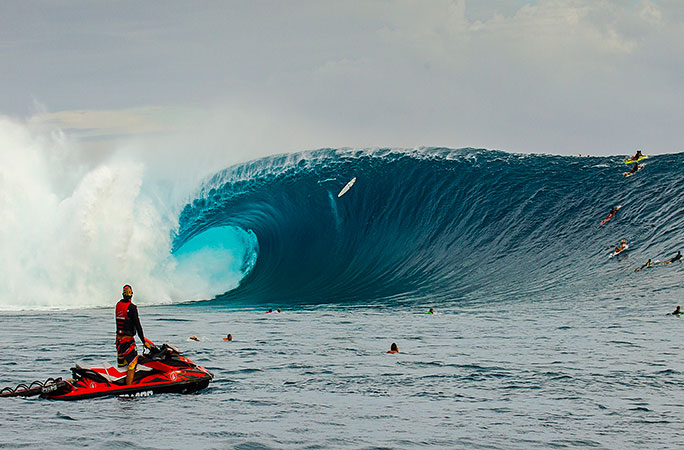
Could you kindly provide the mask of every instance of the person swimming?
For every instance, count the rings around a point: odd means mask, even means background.
[[[635,162],[632,168],[629,173],[633,174],[637,172],[641,167],[638,163]]]
[[[195,336],[190,336],[189,339],[195,341],[199,342],[201,340]]]
[[[677,305],[676,309],[671,313],[668,315],[679,315],[684,314],[684,312],[681,311],[680,305]]]
[[[392,343],[391,346],[390,350],[389,350],[385,353],[396,354],[394,353],[399,353],[398,348],[396,343]]]
[[[682,257],[681,251],[678,251],[676,255],[672,258],[669,260],[664,262],[663,265],[671,264],[672,263],[681,259]]]
[[[223,338],[223,341],[232,341],[233,339],[232,334],[228,333],[230,334],[227,334],[227,336]]]
[[[630,160],[635,161],[642,157],[643,156],[641,151],[642,150],[638,149],[635,154],[635,155],[630,158]]]
[[[428,312],[424,313],[427,314],[434,314],[434,309],[432,308],[430,308]]]
[[[637,272],[645,268],[651,267],[652,265],[650,257],[647,262],[640,267],[635,269],[634,268],[634,272]]]

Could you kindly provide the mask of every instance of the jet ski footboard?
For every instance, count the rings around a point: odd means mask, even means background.
[[[104,383],[110,386],[110,381],[102,375],[91,369],[77,366],[78,367],[72,367],[71,369],[74,379],[82,378],[86,378],[94,381]]]

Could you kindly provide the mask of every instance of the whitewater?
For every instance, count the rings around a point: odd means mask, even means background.
[[[163,151],[143,156],[133,148],[101,155],[90,154],[61,134],[44,135],[7,121],[0,121],[0,301],[1,387],[53,376],[67,376],[74,362],[97,364],[114,360],[113,309],[124,283],[132,283],[147,338],[176,346],[217,376],[209,388],[193,396],[167,395],[136,399],[95,399],[71,404],[34,399],[4,399],[0,404],[0,446],[57,448],[84,446],[99,448],[534,448],[567,447],[632,448],[679,446],[684,400],[681,388],[684,366],[676,348],[682,336],[682,319],[665,315],[684,299],[682,262],[632,272],[650,258],[664,262],[683,248],[684,154],[650,156],[639,173],[625,178],[625,156],[566,156],[515,154],[483,149],[323,149],[273,155],[215,166],[186,159],[180,171]],[[608,256],[622,238],[630,249],[615,259]],[[599,223],[617,204],[623,207],[607,225]],[[353,176],[358,180],[343,197],[336,195]],[[121,431],[121,416],[130,417],[130,433]],[[385,354],[392,342],[398,343],[400,354]],[[220,339],[228,332],[236,337],[230,344]],[[269,308],[282,308],[282,314],[263,314]]]

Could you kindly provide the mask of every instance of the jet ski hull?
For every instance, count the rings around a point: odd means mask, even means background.
[[[177,393],[186,394],[196,392],[207,387],[213,377],[212,373],[180,354],[177,349],[165,344],[160,348],[155,346],[148,354],[140,356],[133,380],[130,386],[126,384],[126,369],[120,370],[113,367],[85,367],[77,365],[71,369],[73,377],[67,380],[60,380],[44,385],[40,388],[40,397],[57,400],[77,400],[108,396],[127,396],[134,397],[145,396],[160,393]]]
[[[63,380],[42,388],[41,397],[56,400],[79,400],[107,396],[141,397],[155,394],[166,393],[190,394],[206,388],[213,377],[211,373],[203,370],[181,371],[152,375],[153,380],[147,380],[129,385],[123,385],[84,378],[77,380]]]

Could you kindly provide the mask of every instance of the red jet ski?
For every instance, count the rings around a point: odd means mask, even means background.
[[[125,385],[126,370],[122,371],[112,366],[106,367],[85,367],[79,364],[71,369],[73,378],[67,380],[57,379],[49,379],[45,383],[35,382],[30,385],[19,385],[16,389],[6,388],[0,392],[0,396],[32,396],[39,395],[44,398],[60,400],[77,400],[111,395],[133,397],[141,397],[159,393],[192,393],[205,388],[213,378],[213,374],[186,357],[182,356],[178,350],[171,346],[165,344],[160,347],[153,346],[149,352],[139,357],[133,381],[130,385]]]

